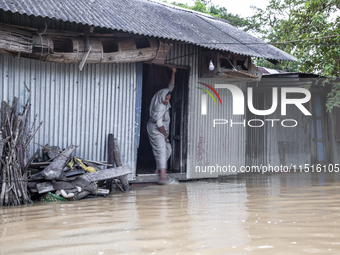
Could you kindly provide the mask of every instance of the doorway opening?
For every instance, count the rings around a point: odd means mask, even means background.
[[[177,72],[175,78],[175,87],[172,93],[170,102],[171,106],[170,111],[170,125],[169,138],[172,149],[172,153],[170,158],[168,161],[168,173],[185,173],[186,171],[187,148],[188,136],[188,92],[189,70],[185,69],[177,68]],[[171,68],[164,66],[149,64],[143,64],[143,78],[142,93],[141,116],[140,141],[137,156],[137,165],[136,174],[153,174],[156,168],[155,160],[149,140],[146,127],[149,119],[149,108],[151,100],[155,93],[161,89],[167,88],[171,77]]]

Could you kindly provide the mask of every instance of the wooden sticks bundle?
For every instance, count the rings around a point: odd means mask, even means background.
[[[18,98],[14,97],[11,108],[8,103],[2,101],[1,110],[0,148],[0,206],[6,206],[26,204],[31,203],[31,200],[27,190],[27,163],[31,160],[27,160],[27,155],[26,150],[29,143],[42,123],[38,127],[32,134],[31,129],[33,128],[29,127],[28,120],[31,106],[29,103],[31,92],[28,99],[21,112],[17,113],[18,102]]]

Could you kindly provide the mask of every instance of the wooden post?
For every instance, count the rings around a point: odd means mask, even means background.
[[[237,60],[236,56],[233,56],[233,62],[234,70],[237,70]]]
[[[114,142],[114,138],[113,134],[109,134],[108,137],[108,142],[107,159],[107,164],[115,165],[114,164],[114,157],[113,152]],[[113,180],[112,179],[108,179],[107,181],[106,179],[106,189],[110,190],[110,193],[112,190],[112,184]]]
[[[84,37],[84,41],[85,51],[81,61],[79,65],[79,69],[81,72],[83,68],[89,55],[92,48],[92,47],[89,42],[89,35],[90,29],[88,25],[85,25],[84,30],[85,34]]]
[[[121,167],[122,165],[119,149],[117,139],[114,139],[114,146],[113,150],[114,160],[116,164],[116,167]],[[129,191],[129,185],[127,175],[122,175],[124,176],[120,176],[119,178],[122,184],[124,191]]]

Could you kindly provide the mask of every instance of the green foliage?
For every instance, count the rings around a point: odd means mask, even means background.
[[[328,96],[327,106],[328,112],[335,106],[340,106],[340,82],[331,78],[340,76],[340,0],[271,0],[265,10],[252,6],[255,13],[252,17],[244,18],[227,12],[226,8],[217,6],[211,3],[211,0],[196,0],[195,4],[191,7],[184,4],[173,2],[173,4],[181,7],[190,9],[209,14],[216,17],[228,20],[230,24],[234,26],[257,35],[267,42],[272,44],[276,47],[297,57],[298,62],[282,62],[275,66],[265,60],[253,60],[261,66],[293,72],[315,73],[325,77],[330,77],[321,85],[330,84],[332,88]]]
[[[254,58],[252,58],[252,62],[257,66],[265,67],[277,70],[280,70],[288,72],[297,72],[299,67],[300,64],[301,66],[301,61],[294,62],[286,61],[288,62],[279,63],[278,65],[274,65],[274,64],[264,59]]]
[[[280,44],[273,44],[277,47],[297,57],[299,61],[295,64],[288,62],[279,64],[279,69],[283,68],[288,71],[289,67],[294,67],[296,71],[308,73],[315,73],[325,77],[335,77],[340,76],[340,17],[339,0],[271,0],[265,10],[254,7],[256,14],[249,18],[250,23],[257,24],[248,30],[261,34],[263,39],[269,43],[284,42]],[[338,106],[340,101],[340,85],[338,81],[330,78],[323,82],[323,85],[327,84],[332,86],[332,89],[328,96],[327,107],[328,112],[335,106]]]
[[[190,8],[193,10],[198,11],[204,13],[208,13],[207,10],[205,2],[200,1],[202,0],[198,0],[194,3],[196,4],[192,7]]]
[[[210,14],[212,16],[223,19],[227,20],[232,25],[236,27],[250,29],[251,25],[248,21],[248,19],[243,18],[238,15],[234,15],[230,13],[227,13],[227,9],[223,7],[220,7],[211,3],[211,0],[196,0],[194,6],[189,6],[185,4],[181,3],[173,2],[171,4],[175,5],[180,7],[189,9],[204,13]]]

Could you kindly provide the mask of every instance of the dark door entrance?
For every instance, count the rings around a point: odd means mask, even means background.
[[[171,118],[169,139],[172,147],[172,154],[168,162],[168,172],[184,173],[186,168],[187,142],[188,105],[188,84],[189,70],[177,68],[175,83],[175,87],[172,93],[170,114]],[[146,127],[149,117],[149,106],[152,98],[157,91],[167,87],[169,83],[171,75],[171,68],[163,66],[144,64],[143,67],[143,77],[142,100],[141,116],[140,139],[140,143],[137,156],[137,174],[150,174],[154,173],[156,166],[151,146],[149,140]]]

